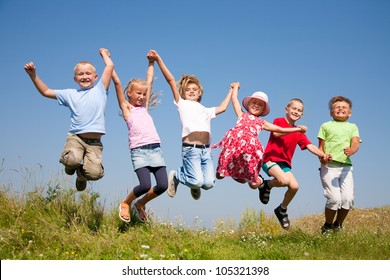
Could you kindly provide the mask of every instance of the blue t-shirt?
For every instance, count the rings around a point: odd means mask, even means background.
[[[68,107],[71,113],[71,122],[69,134],[76,134],[93,132],[105,134],[105,118],[104,114],[107,101],[108,91],[105,90],[101,78],[96,85],[88,89],[78,89],[80,90],[73,89],[55,90],[58,101],[60,105]]]

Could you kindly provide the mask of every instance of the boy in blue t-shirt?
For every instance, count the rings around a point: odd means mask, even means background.
[[[95,84],[98,79],[95,67],[91,63],[84,61],[78,63],[74,69],[74,81],[79,85],[79,89],[74,89],[54,90],[48,87],[37,75],[35,65],[31,62],[25,64],[24,69],[30,77],[33,83],[42,96],[53,99],[57,99],[60,105],[68,107],[71,113],[71,123],[64,149],[59,160],[65,167],[66,174],[72,175],[77,171],[76,187],[78,191],[84,191],[88,180],[97,180],[103,177],[104,173],[102,162],[102,154],[103,146],[101,142],[101,136],[105,134],[105,122],[104,113],[106,105],[109,86],[114,66],[107,49],[101,48],[100,52],[105,64],[105,68],[99,81]]]

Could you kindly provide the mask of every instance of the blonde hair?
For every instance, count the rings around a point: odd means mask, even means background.
[[[93,64],[87,61],[82,61],[78,63],[77,63],[74,68],[74,75],[75,75],[78,73],[76,72],[78,67],[82,65],[90,65],[93,70],[94,73],[96,73],[96,69]]]
[[[332,106],[333,108],[334,103],[339,102],[346,102],[349,106],[351,110],[352,108],[352,101],[348,98],[341,96],[335,96],[331,98],[328,104],[329,110],[332,111]]]
[[[204,91],[202,86],[200,83],[199,79],[194,75],[183,74],[181,78],[177,83],[178,88],[180,96],[184,99],[185,97],[185,88],[186,88],[188,84],[192,83],[197,85],[199,88],[200,96],[198,100],[198,102],[200,102]]]
[[[302,104],[303,105],[304,105],[303,101],[299,98],[294,98],[292,99],[288,102],[287,107],[290,107],[291,106],[293,102],[298,102]]]
[[[137,78],[132,78],[134,79],[130,80],[124,89],[124,94],[127,100],[128,100],[128,95],[127,93],[131,91],[133,88],[133,87],[137,85],[143,87],[147,88],[148,86],[147,82],[144,80]],[[152,91],[150,92],[150,96],[148,101],[148,105],[149,107],[154,106],[160,103],[160,100],[157,98],[162,94]]]

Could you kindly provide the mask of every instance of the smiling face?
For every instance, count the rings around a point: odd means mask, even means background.
[[[183,99],[192,101],[196,101],[198,102],[202,94],[198,85],[194,83],[188,83],[184,89],[184,94]]]
[[[78,64],[77,64],[74,70],[74,81],[79,85],[81,89],[87,89],[93,87],[95,82],[98,78],[98,76],[94,67],[89,63],[80,63]]]
[[[330,114],[333,118],[334,120],[339,121],[346,121],[352,114],[350,106],[346,101],[338,101],[333,103],[331,109]]]
[[[288,123],[293,124],[302,117],[303,113],[304,107],[303,103],[298,101],[299,100],[291,100],[285,109],[286,114],[286,118],[288,122]]]
[[[130,86],[128,91],[127,93],[129,101],[130,104],[135,107],[143,106],[145,102],[147,93],[147,89],[148,89],[146,85],[142,85],[138,83],[135,83]]]
[[[253,115],[258,116],[264,111],[266,105],[264,101],[257,98],[251,98],[249,102],[248,101],[247,109],[249,113]]]

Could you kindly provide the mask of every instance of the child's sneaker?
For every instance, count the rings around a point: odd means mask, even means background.
[[[200,188],[198,189],[192,189],[191,187],[191,194],[194,199],[197,200],[200,198],[201,194],[201,190]]]
[[[333,228],[333,232],[337,233],[338,232],[342,231],[342,225],[337,222],[334,222],[332,228]]]
[[[85,190],[87,185],[87,181],[83,174],[81,167],[80,167],[77,169],[76,188],[79,191],[83,191]]]
[[[76,189],[79,191],[83,191],[85,190],[87,185],[87,181],[80,179],[77,176],[76,183]]]
[[[177,189],[177,187],[179,183],[175,177],[175,172],[176,171],[172,170],[169,172],[168,181],[168,187],[167,192],[170,197],[174,197],[176,193]]]
[[[325,223],[321,228],[321,233],[324,235],[328,235],[332,234],[333,227],[331,224],[329,227],[329,225]]]
[[[65,169],[65,173],[68,175],[73,175],[75,172],[77,170],[66,166]]]
[[[283,229],[288,230],[290,227],[290,222],[288,218],[287,210],[283,210],[281,207],[281,205],[278,206],[278,207],[274,209],[274,212],[278,219],[280,224],[281,225]]]

